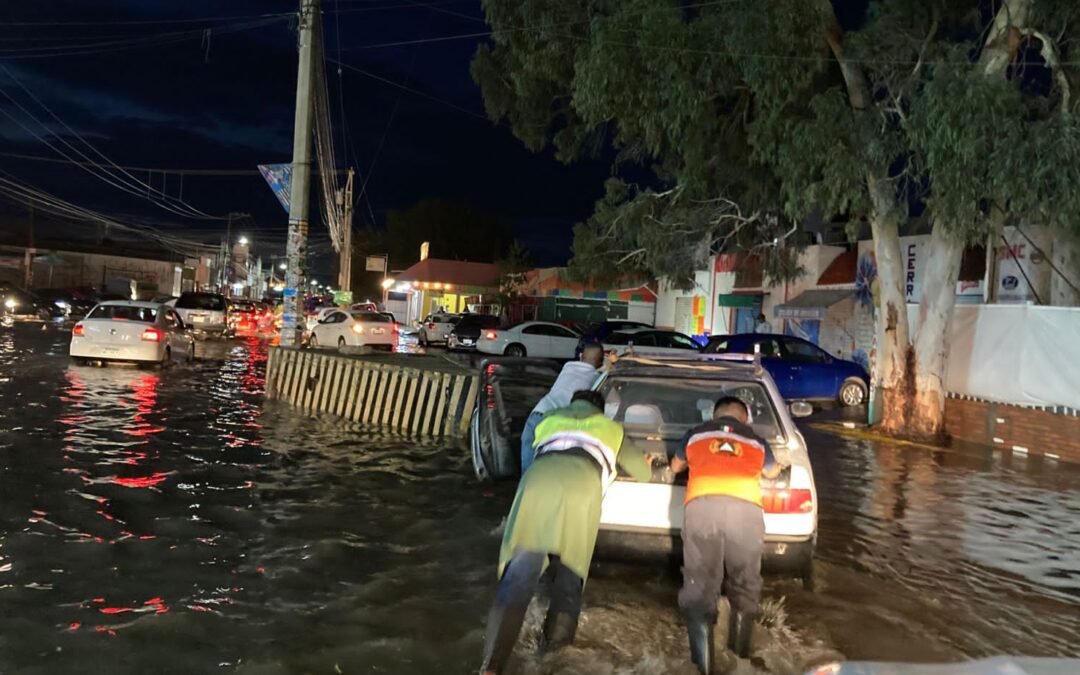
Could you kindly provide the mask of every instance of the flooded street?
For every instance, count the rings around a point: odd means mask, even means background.
[[[263,401],[265,345],[254,340],[200,343],[197,363],[161,371],[71,366],[67,356],[68,333],[55,326],[18,325],[0,330],[0,673],[471,673],[479,666],[484,617],[494,591],[501,523],[514,486],[477,484],[466,452],[447,444],[388,437],[329,419],[300,418],[287,406]],[[928,661],[998,653],[1080,656],[1080,468],[1048,461],[838,438],[813,427],[806,428],[821,503],[816,592],[786,580],[766,583],[766,627],[757,640],[763,659],[752,671],[791,673],[834,658]],[[534,657],[541,608],[534,607],[517,653],[517,673],[692,673],[676,603],[678,577],[665,568],[602,561],[589,580],[577,646],[542,663]]]

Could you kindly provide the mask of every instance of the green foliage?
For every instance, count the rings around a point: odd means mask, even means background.
[[[758,253],[770,278],[783,279],[796,274],[801,238],[790,226],[816,211],[857,223],[872,214],[867,176],[886,177],[892,190],[890,214],[904,215],[907,204],[925,203],[934,222],[962,240],[979,240],[988,229],[987,211],[994,203],[1025,219],[1076,229],[1080,207],[1080,128],[1061,106],[1061,85],[1055,82],[1051,95],[1034,94],[1022,83],[1051,77],[1038,63],[1013,67],[1001,77],[986,77],[977,61],[996,7],[974,0],[893,0],[872,2],[856,26],[841,30],[829,0],[682,3],[667,0],[483,0],[487,18],[495,30],[493,44],[480,47],[471,68],[492,118],[505,121],[533,151],[552,146],[563,161],[572,161],[593,150],[596,138],[609,138],[619,153],[606,191],[590,219],[575,228],[573,272],[580,277],[665,276],[685,285],[711,252],[740,250]],[[1080,24],[1080,4],[1072,0],[1036,0],[1032,20],[1055,44],[1075,88],[1080,86],[1070,49]],[[617,178],[629,163],[652,171],[646,188]],[[866,84],[859,110],[851,102],[852,87],[845,75],[857,74]],[[840,44],[848,70],[844,71],[829,44]],[[1038,54],[1037,39],[1015,54]]]
[[[366,232],[361,239],[372,252],[388,253],[394,269],[402,269],[418,261],[421,244],[426,241],[430,243],[430,256],[434,258],[493,262],[505,256],[513,243],[510,235],[497,218],[475,212],[469,205],[428,198],[407,209],[388,212],[386,230]]]

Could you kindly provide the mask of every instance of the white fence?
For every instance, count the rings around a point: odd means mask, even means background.
[[[1080,407],[1080,308],[1021,305],[957,305],[947,345],[948,356],[945,386],[948,392],[988,400],[1022,405]],[[918,321],[918,305],[909,305],[909,318],[913,324]]]

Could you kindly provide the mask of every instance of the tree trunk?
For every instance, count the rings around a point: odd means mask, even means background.
[[[873,204],[873,212],[870,219],[878,276],[878,298],[875,323],[876,339],[875,367],[877,383],[881,388],[882,428],[891,433],[901,433],[906,428],[911,392],[911,381],[907,366],[911,357],[906,299],[904,287],[904,265],[901,251],[895,201],[891,186],[879,177],[870,175],[867,182]]]
[[[1051,304],[1057,306],[1064,306],[1075,307],[1080,306],[1080,243],[1080,237],[1063,230],[1059,230],[1055,233],[1051,255],[1054,268],[1051,279]]]
[[[944,435],[944,407],[947,342],[956,301],[956,288],[964,246],[963,242],[948,234],[940,224],[935,224],[932,231],[928,258],[921,286],[918,329],[914,345],[915,355],[914,388],[911,414],[907,428],[908,434],[925,438],[937,438]]]

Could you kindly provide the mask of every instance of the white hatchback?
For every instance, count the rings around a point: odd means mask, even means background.
[[[107,301],[97,305],[73,327],[69,353],[77,362],[96,361],[112,361],[157,364],[163,365],[176,360],[192,360],[195,354],[194,338],[174,309],[162,303],[127,301]]]
[[[312,330],[308,345],[314,348],[322,346],[342,348],[367,346],[383,348],[392,350],[398,344],[399,332],[398,326],[385,315],[375,312],[357,312],[347,313],[340,309],[329,313],[318,321]]]
[[[478,351],[489,354],[519,357],[532,357],[566,359],[573,359],[581,335],[557,323],[543,322],[527,322],[507,329],[491,329],[482,331],[477,344]]]

